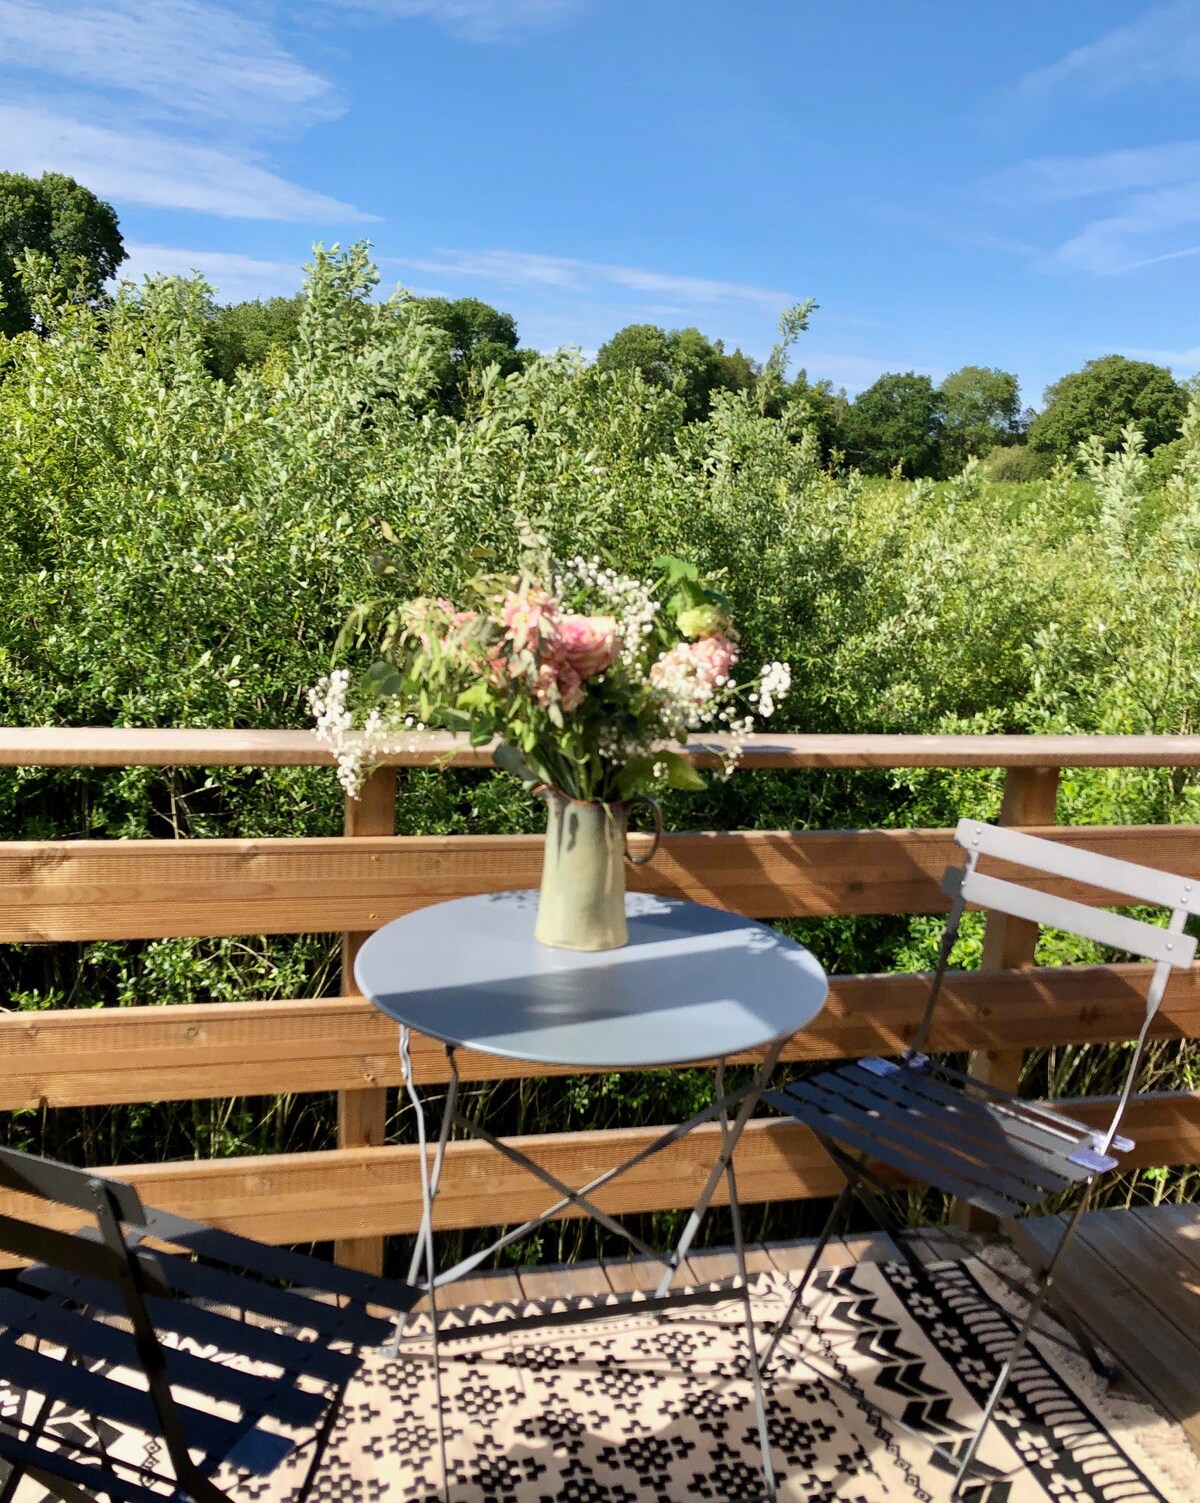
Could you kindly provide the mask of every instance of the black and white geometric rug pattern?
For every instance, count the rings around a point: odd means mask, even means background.
[[[478,1333],[440,1347],[448,1496],[455,1503],[745,1503],[764,1496],[740,1297],[658,1315],[621,1304],[610,1319],[497,1335],[488,1327],[508,1316],[591,1307],[605,1300],[585,1299],[478,1306],[445,1317]],[[961,1455],[1016,1325],[994,1278],[979,1262],[952,1262],[914,1272],[905,1264],[862,1264],[817,1276],[770,1370],[767,1392],[768,1423],[781,1500],[787,1503],[945,1503],[954,1474],[917,1436]],[[979,1456],[994,1476],[971,1482],[962,1495],[970,1503],[1184,1503],[1200,1494],[1178,1478],[1192,1468],[1167,1467],[1138,1440],[1146,1425],[1181,1436],[1142,1405],[1138,1427],[1114,1425],[1098,1386],[1063,1376],[1059,1349],[1043,1341],[1021,1361]],[[443,1494],[434,1383],[429,1359],[417,1352],[395,1360],[373,1354],[353,1383],[312,1494],[317,1503],[435,1503]],[[303,1477],[309,1454],[301,1450],[270,1478],[217,1478],[250,1503],[284,1503]],[[791,1295],[783,1274],[759,1274],[751,1279],[761,1344]],[[85,1444],[90,1422],[79,1414],[62,1414],[51,1429],[70,1444]],[[144,1438],[108,1432],[107,1444],[132,1458],[147,1459]],[[37,1503],[45,1492],[25,1482],[18,1503]],[[874,1413],[869,1404],[904,1422],[905,1430]]]

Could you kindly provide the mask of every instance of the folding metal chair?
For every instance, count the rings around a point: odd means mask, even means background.
[[[96,1220],[75,1235],[0,1214],[0,1249],[33,1263],[0,1281],[0,1376],[22,1396],[18,1411],[0,1420],[0,1459],[8,1463],[0,1503],[8,1503],[26,1475],[70,1503],[105,1494],[115,1503],[163,1503],[164,1498],[223,1503],[231,1483],[212,1480],[222,1467],[268,1477],[289,1456],[311,1445],[312,1455],[295,1499],[308,1497],[349,1382],[362,1363],[362,1348],[385,1343],[397,1315],[411,1308],[421,1292],[410,1285],[365,1275],[145,1207],[133,1186],[11,1150],[0,1150],[0,1186],[92,1214]],[[113,1455],[112,1437],[132,1430],[139,1461]]]
[[[1034,1272],[1036,1285],[1015,1340],[986,1401],[978,1428],[963,1454],[942,1453],[957,1471],[952,1497],[957,1497],[1053,1282],[1054,1275],[1096,1185],[1135,1146],[1119,1132],[1152,1023],[1172,969],[1191,966],[1197,942],[1181,932],[1190,913],[1200,907],[1196,885],[1178,876],[987,824],[963,819],[954,837],[966,853],[965,864],[947,869],[941,885],[952,902],[925,1011],[911,1047],[897,1060],[868,1058],[765,1094],[766,1103],[811,1127],[847,1179],[786,1311],[762,1356],[764,1370],[792,1319],[823,1250],[854,1197],[912,1258],[881,1197],[888,1187],[876,1170],[881,1165],[991,1213],[1011,1235],[1018,1220],[1055,1196],[1063,1196],[1071,1212],[1056,1250]],[[1064,930],[1115,950],[1151,960],[1144,1019],[1112,1121],[1102,1133],[1056,1109],[1033,1104],[929,1058],[922,1052],[966,904]],[[1084,885],[1105,893],[1107,900],[1157,906],[1172,912],[1166,929],[1025,884],[1034,873],[1058,888]],[[1095,1366],[1101,1365],[1090,1339],[1070,1310],[1055,1304],[1055,1316],[1070,1330]],[[1023,870],[1017,881],[980,872],[980,857]]]

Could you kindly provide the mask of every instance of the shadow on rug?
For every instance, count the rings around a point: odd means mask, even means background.
[[[609,1320],[503,1334],[488,1329],[503,1317],[617,1304],[614,1297],[476,1306],[443,1318],[473,1333],[440,1348],[449,1498],[455,1503],[747,1503],[764,1494],[740,1299],[656,1315],[622,1303]],[[859,1265],[818,1276],[768,1375],[768,1420],[780,1499],[792,1503],[944,1503],[953,1473],[916,1435],[960,1453],[973,1432],[981,1405],[1015,1330],[1012,1298],[982,1263],[956,1262],[932,1266],[917,1277],[904,1263]],[[1083,1364],[1050,1340],[1040,1340],[1020,1363],[980,1455],[995,1479],[973,1481],[963,1492],[974,1503],[1189,1503],[1196,1460],[1180,1431],[1137,1402],[1111,1402]],[[429,1358],[419,1349],[398,1360],[371,1356],[353,1384],[313,1492],[316,1503],[434,1503],[443,1496],[435,1390]],[[299,1450],[272,1478],[218,1478],[251,1503],[289,1498],[307,1467],[308,1452]],[[783,1274],[759,1274],[751,1281],[761,1344],[791,1295]],[[65,1411],[50,1428],[69,1445],[90,1422]],[[141,1437],[109,1435],[110,1447],[140,1461],[148,1455]],[[27,1482],[17,1494],[22,1503],[45,1495]],[[905,1423],[907,1431],[870,1411],[868,1401]]]

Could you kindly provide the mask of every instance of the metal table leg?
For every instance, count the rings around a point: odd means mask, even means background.
[[[444,1398],[441,1379],[436,1285],[432,1225],[433,1209],[453,1117],[458,1080],[452,1049],[446,1051],[450,1067],[450,1077],[432,1172],[427,1161],[427,1138],[424,1108],[413,1079],[410,1050],[410,1029],[402,1025],[399,1049],[406,1091],[414,1111],[417,1130],[422,1198],[422,1216],[409,1273],[409,1284],[417,1283],[423,1254],[426,1270],[426,1288],[428,1300],[436,1402],[438,1443],[444,1501],[449,1503],[449,1480],[444,1411]],[[389,1353],[395,1359],[399,1354],[403,1333],[408,1316],[404,1313],[397,1320]]]
[[[663,1261],[664,1273],[654,1294],[642,1307],[657,1310],[688,1302],[688,1295],[669,1292],[724,1175],[728,1190],[740,1292],[744,1307],[750,1375],[753,1386],[767,1503],[775,1503],[777,1494],[770,1445],[733,1158],[736,1146],[780,1057],[784,1040],[770,1047],[748,1084],[727,1093],[725,1085],[726,1059],[717,1061],[714,1103],[678,1126],[668,1130],[636,1154],[575,1191],[529,1157],[463,1116],[458,1109],[459,1080],[453,1047],[446,1046],[449,1078],[439,1134],[430,1167],[424,1108],[412,1077],[409,1028],[401,1027],[400,1052],[405,1086],[416,1120],[422,1195],[422,1215],[410,1267],[409,1283],[419,1283],[423,1263],[430,1308],[432,1352],[438,1396],[438,1425],[444,1489],[449,1488],[440,1375],[437,1289],[466,1275],[497,1251],[574,1206],[605,1229],[622,1234],[639,1251]],[[439,1276],[434,1262],[432,1218],[449,1138],[455,1125],[497,1150],[559,1193],[560,1200]],[[720,1151],[675,1248],[666,1257],[657,1253],[589,1199],[599,1188],[715,1117],[722,1133]],[[398,1319],[389,1352],[398,1356],[408,1316]],[[499,1323],[503,1329],[544,1323],[535,1318],[521,1318]],[[550,1325],[581,1318],[566,1312],[544,1322]],[[590,1318],[603,1318],[607,1311],[602,1307],[588,1313]],[[732,1105],[739,1104],[736,1117],[729,1116]]]
[[[754,1391],[758,1432],[767,1503],[774,1503],[777,1497],[775,1476],[770,1451],[770,1442],[762,1377],[758,1360],[756,1335],[733,1159],[734,1140],[727,1108],[723,1107],[720,1120],[722,1131],[722,1157],[725,1167],[735,1251],[743,1303],[746,1330],[748,1363]],[[718,1098],[724,1102],[724,1078],[725,1060],[718,1062],[716,1080]]]
[[[727,1096],[723,1088],[725,1060],[718,1062],[717,1079],[717,1100],[714,1104],[715,1112],[722,1121],[722,1149],[691,1213],[676,1248],[665,1261],[668,1266],[656,1290],[658,1296],[664,1296],[688,1253],[721,1179],[731,1165],[734,1151],[748,1121],[753,1113],[777,1063],[785,1041],[781,1040],[771,1047],[756,1070],[750,1084],[741,1091]],[[728,1124],[728,1106],[741,1095],[742,1103],[733,1125]]]

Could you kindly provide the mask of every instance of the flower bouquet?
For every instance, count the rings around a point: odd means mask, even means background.
[[[366,673],[358,690],[366,714],[357,718],[348,706],[350,675],[338,669],[309,692],[318,734],[334,750],[342,783],[353,795],[373,761],[430,728],[464,732],[475,746],[496,740],[495,760],[547,801],[548,834],[536,934],[543,943],[577,949],[607,949],[625,943],[624,868],[628,814],[635,803],[648,803],[661,830],[654,790],[703,788],[704,778],[671,744],[684,744],[694,731],[720,731],[723,773],[731,773],[757,715],[767,719],[791,685],[788,666],[772,662],[749,684],[738,681],[739,641],[725,596],[690,563],[674,557],[656,559],[654,581],[624,576],[594,557],[556,562],[534,538],[516,575],[478,574],[465,584],[462,607],[444,598],[413,598],[388,611],[379,634],[380,661]]]

